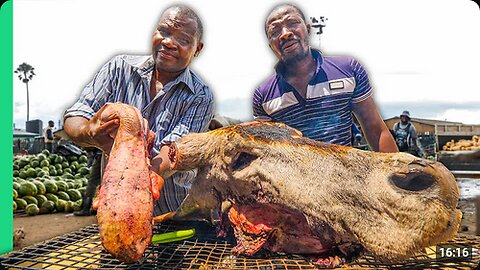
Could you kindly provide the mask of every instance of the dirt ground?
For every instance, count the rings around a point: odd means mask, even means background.
[[[20,215],[14,216],[14,231],[18,229],[22,229],[24,233],[24,238],[19,241],[19,245],[14,247],[14,251],[28,246],[33,245],[70,232],[75,231],[87,226],[98,223],[95,216],[79,217],[72,215],[74,214],[60,213],[56,213],[54,214],[32,216]]]
[[[480,228],[477,228],[477,219],[476,214],[475,205],[473,200],[460,200],[459,202],[459,206],[461,210],[463,215],[462,218],[461,226],[460,227],[459,232],[472,235],[480,235]]]

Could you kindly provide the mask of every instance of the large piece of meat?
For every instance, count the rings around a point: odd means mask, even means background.
[[[117,124],[119,129],[113,135],[114,143],[108,157],[108,162],[106,166],[101,184],[94,206],[97,210],[98,225],[102,244],[107,251],[116,258],[124,262],[131,263],[139,260],[150,243],[152,236],[152,229],[153,201],[159,197],[159,190],[163,184],[162,179],[150,169],[149,153],[153,145],[154,133],[149,131],[147,122],[143,118],[139,110],[129,105],[118,103],[108,103],[94,117],[99,120],[95,129],[103,128],[102,125]]]
[[[172,219],[176,220],[219,219],[220,232],[232,225],[237,241],[237,246],[234,251],[241,254],[251,255],[263,248],[271,251],[326,256],[335,255],[350,258],[365,250],[382,260],[392,261],[408,257],[423,248],[452,238],[460,225],[461,213],[457,208],[458,198],[458,188],[454,177],[442,164],[421,159],[405,153],[376,153],[323,143],[302,137],[300,132],[283,124],[253,122],[215,130],[207,133],[190,134],[171,145],[170,158],[176,170],[199,168],[198,176],[188,196],[176,212],[162,216],[158,220]]]

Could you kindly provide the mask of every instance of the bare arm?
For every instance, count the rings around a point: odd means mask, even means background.
[[[175,173],[175,171],[170,170],[171,166],[171,163],[169,157],[168,159],[169,147],[168,145],[163,145],[160,150],[159,154],[155,156],[152,160],[151,165],[152,163],[152,169],[164,179],[168,178],[169,177]]]
[[[80,116],[69,117],[64,120],[64,129],[67,134],[73,141],[75,143],[81,146],[88,147],[95,147],[107,153],[109,153],[113,145],[114,140],[119,123],[119,119],[113,114],[103,113],[105,109],[110,103],[106,103],[90,120]]]
[[[398,149],[394,140],[390,132],[384,122],[379,113],[376,105],[372,97],[370,97],[365,100],[358,103],[353,103],[353,110],[359,121],[361,125],[365,135],[366,139],[372,150],[379,152],[398,152]]]
[[[87,129],[89,122],[89,120],[83,117],[77,116],[79,117],[70,117],[65,119],[64,124],[64,130],[66,133],[74,143],[84,147],[95,147],[95,144],[92,139],[88,134]]]

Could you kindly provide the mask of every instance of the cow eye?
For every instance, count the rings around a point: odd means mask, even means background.
[[[251,163],[253,161],[258,157],[254,155],[249,153],[243,152],[239,152],[235,157],[231,165],[231,169],[234,170],[240,170],[245,168],[249,166]]]

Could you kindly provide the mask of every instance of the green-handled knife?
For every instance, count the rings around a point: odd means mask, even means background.
[[[193,228],[191,229],[183,230],[179,230],[177,231],[153,235],[151,243],[154,244],[160,244],[167,243],[184,240],[193,237],[195,234],[195,229]]]

